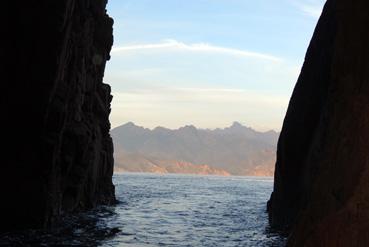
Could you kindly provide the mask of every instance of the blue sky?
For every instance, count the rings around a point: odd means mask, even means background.
[[[306,50],[322,8],[325,1],[321,0],[144,0],[109,0],[108,12],[114,19],[114,45],[111,53],[112,58],[108,63],[104,80],[112,86],[113,94],[111,121],[113,127],[132,121],[140,125],[151,128],[158,126],[175,128],[188,124],[203,128],[212,128],[229,126],[235,120],[259,130],[275,129],[280,130],[287,105],[302,64]]]

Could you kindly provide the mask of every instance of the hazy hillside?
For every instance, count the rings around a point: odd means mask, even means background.
[[[235,122],[231,127],[220,129],[211,130],[205,129],[198,129],[193,126],[187,126],[174,130],[158,127],[152,130],[137,126],[132,123],[128,123],[112,130],[111,133],[113,138],[115,151],[115,166],[117,171],[148,172],[176,173],[216,174],[223,175],[231,174],[234,175],[273,175],[274,171],[275,155],[276,145],[279,133],[273,131],[263,132],[259,132]]]

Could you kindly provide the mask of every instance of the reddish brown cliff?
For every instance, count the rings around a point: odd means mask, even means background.
[[[328,0],[309,47],[304,65],[290,102],[278,146],[274,191],[268,206],[272,226],[288,230],[291,234],[287,246],[369,246],[369,13],[369,2],[365,0]]]
[[[113,42],[112,31],[113,21],[105,13],[106,0],[56,0],[52,1],[38,0],[36,1],[8,1],[3,7],[5,19],[2,37],[6,44],[2,46],[2,57],[5,64],[1,86],[1,141],[2,153],[0,157],[1,169],[0,182],[1,205],[0,216],[0,231],[29,227],[47,226],[65,212],[73,212],[93,207],[98,204],[109,204],[115,202],[114,187],[112,183],[113,161],[113,145],[109,134],[110,126],[108,118],[110,111],[110,87],[102,82],[105,66]]]

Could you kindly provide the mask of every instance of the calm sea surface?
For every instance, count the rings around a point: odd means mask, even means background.
[[[266,211],[266,204],[272,190],[273,182],[270,178],[238,177],[226,177],[179,175],[129,174],[114,175],[114,182],[116,186],[116,193],[119,204],[113,207],[103,207],[85,214],[67,219],[63,226],[51,232],[30,231],[21,233],[4,235],[0,239],[0,245],[5,245],[10,243],[14,246],[22,246],[26,244],[42,246],[56,245],[61,246],[135,246],[139,247],[158,246],[205,246],[209,247],[246,246],[284,246],[284,238],[268,230],[268,223]]]

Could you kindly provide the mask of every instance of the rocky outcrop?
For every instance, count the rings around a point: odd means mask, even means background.
[[[328,0],[318,24],[308,50],[303,68],[293,93],[278,144],[274,191],[268,205],[268,209],[272,226],[289,231],[290,235],[288,246],[369,246],[369,71],[369,2],[365,0]]]
[[[112,31],[113,20],[107,16],[105,8],[106,0],[62,0],[42,1],[9,1],[3,9],[8,15],[2,35],[6,43],[2,48],[6,64],[2,77],[7,79],[1,83],[1,141],[2,153],[0,157],[1,169],[0,177],[1,187],[0,232],[19,228],[48,226],[65,213],[88,209],[98,204],[110,204],[115,202],[114,187],[112,183],[113,163],[113,145],[109,134],[110,124],[108,119],[111,99],[110,87],[102,82],[105,66],[113,42]]]

